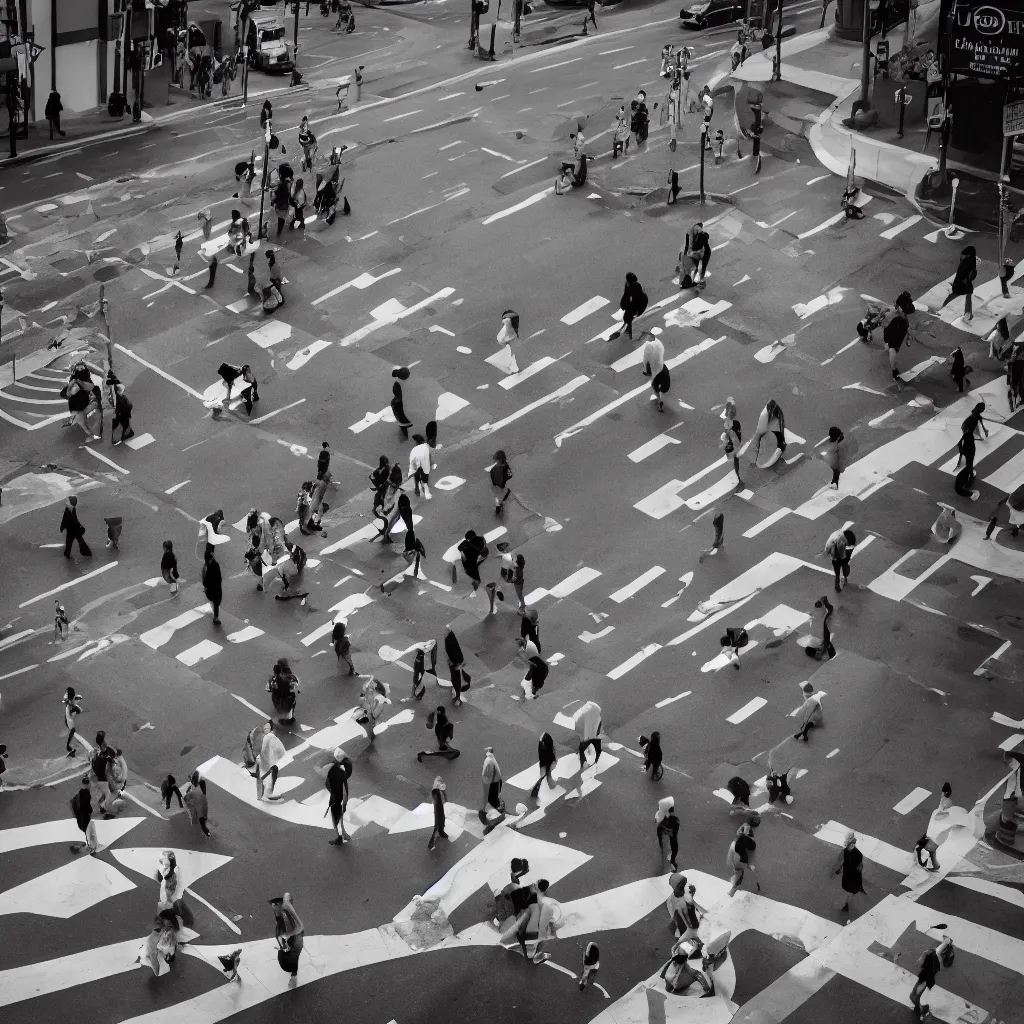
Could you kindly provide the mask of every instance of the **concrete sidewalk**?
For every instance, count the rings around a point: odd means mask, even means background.
[[[783,41],[781,75],[783,81],[792,85],[835,97],[834,102],[821,113],[807,131],[807,138],[818,161],[834,174],[846,176],[852,155],[856,154],[856,174],[861,178],[881,184],[908,197],[912,202],[925,175],[937,167],[937,158],[886,141],[874,135],[855,131],[842,122],[851,116],[853,104],[859,94],[860,78],[843,76],[819,68],[856,70],[861,52],[860,44],[835,39],[830,27]],[[759,53],[750,58],[730,76],[734,81],[749,83],[769,83],[772,75],[772,53]]]

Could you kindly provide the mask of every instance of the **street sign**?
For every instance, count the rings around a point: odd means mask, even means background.
[[[1003,136],[1008,137],[1024,134],[1024,100],[1018,100],[1004,104],[1003,111]]]

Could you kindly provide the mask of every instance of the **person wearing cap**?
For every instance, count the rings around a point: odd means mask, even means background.
[[[278,945],[278,961],[280,968],[290,974],[288,986],[293,988],[297,983],[297,975],[299,958],[304,945],[304,927],[294,908],[290,893],[286,893],[281,897],[274,898],[269,901],[275,915],[275,935]]]
[[[804,701],[796,715],[799,730],[793,735],[793,739],[801,739],[807,743],[810,729],[823,726],[823,718],[820,698],[815,695],[814,687],[809,681],[805,681],[802,686],[801,691],[804,697]]]
[[[330,793],[328,807],[331,815],[333,826],[338,835],[330,841],[330,845],[341,845],[347,840],[351,840],[350,835],[345,831],[343,817],[349,799],[349,781],[353,768],[351,759],[347,757],[343,748],[339,746],[333,751],[333,761],[326,775],[326,787]]]
[[[854,896],[864,893],[863,882],[863,855],[857,847],[857,836],[851,829],[845,836],[843,848],[837,859],[833,874],[841,874],[841,883],[843,891],[847,894],[846,899],[839,912],[851,914],[850,901]]]

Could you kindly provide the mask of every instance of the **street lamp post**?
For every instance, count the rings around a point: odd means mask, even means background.
[[[870,82],[871,78],[870,71],[870,65],[871,53],[870,48],[871,26],[871,5],[870,0],[864,0],[863,7],[861,84],[859,101],[861,109],[867,109]]]
[[[704,205],[706,200],[704,176],[705,170],[705,150],[707,146],[707,135],[709,126],[706,121],[701,124],[700,145],[700,176],[699,180],[700,198],[701,205]]]
[[[272,137],[272,121],[268,117],[264,131],[264,147],[261,195],[257,236],[258,240],[265,236],[269,237],[264,225],[264,212],[266,192],[270,184],[269,157]]]

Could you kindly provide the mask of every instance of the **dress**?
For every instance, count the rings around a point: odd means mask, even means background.
[[[842,890],[851,895],[864,892],[863,885],[863,856],[860,850],[855,846],[845,848],[842,852]]]

